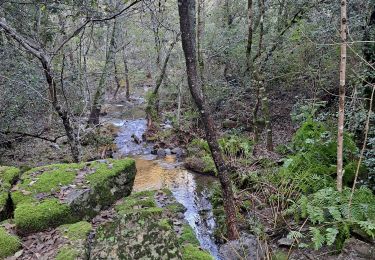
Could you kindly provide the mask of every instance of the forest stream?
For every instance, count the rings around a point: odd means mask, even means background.
[[[195,173],[185,169],[182,163],[177,161],[175,155],[168,155],[164,158],[158,159],[156,155],[151,154],[152,144],[144,142],[137,143],[133,139],[142,140],[142,134],[147,130],[147,123],[145,117],[142,113],[142,107],[143,99],[139,98],[132,104],[127,101],[127,105],[117,104],[108,105],[109,112],[105,119],[118,128],[118,132],[115,141],[118,149],[114,156],[116,158],[131,157],[135,159],[137,171],[132,192],[137,192],[149,190],[166,189],[171,190],[175,199],[187,209],[183,216],[193,229],[199,241],[202,248],[208,250],[215,259],[219,259],[218,248],[214,241],[213,234],[215,223],[212,211],[212,207],[208,199],[209,193],[216,181],[214,177]],[[143,118],[129,118],[135,114],[139,116],[143,116]]]

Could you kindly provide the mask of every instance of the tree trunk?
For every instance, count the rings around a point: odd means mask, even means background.
[[[180,26],[182,37],[182,45],[186,63],[187,75],[189,88],[193,98],[200,112],[201,118],[205,128],[206,138],[211,151],[212,156],[216,166],[220,183],[222,188],[223,194],[224,208],[226,213],[227,235],[229,240],[234,240],[239,238],[236,217],[236,210],[232,185],[229,175],[229,171],[222,156],[218,142],[213,119],[211,115],[210,110],[204,99],[202,91],[202,87],[198,78],[197,65],[196,50],[194,21],[195,21],[195,0],[178,0],[178,6],[180,18]]]
[[[341,0],[341,24],[340,28],[341,38],[341,47],[340,70],[340,74],[339,97],[339,101],[338,124],[337,151],[337,190],[341,192],[342,191],[343,171],[343,145],[344,123],[344,116],[345,96],[346,74],[346,59],[347,53],[346,49],[347,33],[347,5],[346,0]]]
[[[124,68],[126,89],[126,99],[129,100],[130,100],[130,90],[129,77],[129,73],[127,59],[125,50],[125,46],[123,49],[123,56]]]
[[[115,47],[115,42],[116,30],[117,20],[115,19],[113,24],[112,37],[111,35],[110,45],[107,52],[105,64],[99,81],[98,88],[97,88],[94,96],[90,114],[89,116],[88,125],[98,125],[99,123],[100,114],[101,110],[101,107],[104,101],[105,90],[106,88],[106,83],[107,79],[111,66],[113,63],[112,61],[114,57]]]
[[[116,57],[114,57],[114,62],[113,60],[114,64],[113,63],[114,67],[114,76],[116,84],[116,90],[115,88],[114,98],[116,98],[117,93],[120,88],[121,88],[121,84],[118,76],[118,70],[116,61]]]
[[[203,91],[205,87],[204,62],[203,51],[203,49],[202,49],[204,37],[205,29],[205,0],[198,0],[198,4],[197,9],[198,9],[197,14],[197,26],[198,24],[197,33],[197,50],[198,58],[199,74],[202,85]]]
[[[246,52],[247,62],[247,70],[250,74],[252,71],[252,65],[251,54],[252,50],[253,34],[253,0],[248,0],[248,35]]]

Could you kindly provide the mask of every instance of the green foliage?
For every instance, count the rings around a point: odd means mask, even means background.
[[[327,102],[323,101],[315,101],[312,103],[309,101],[303,101],[301,102],[297,102],[293,107],[291,114],[292,121],[295,123],[301,123],[312,119],[320,109],[325,107]]]
[[[230,157],[236,157],[240,156],[246,158],[250,158],[252,154],[253,148],[253,141],[246,137],[238,135],[228,135],[218,140],[221,149],[224,153],[226,155]]]
[[[325,243],[329,246],[336,244],[337,249],[341,247],[350,234],[350,230],[354,228],[359,229],[370,237],[375,238],[375,197],[369,189],[363,187],[354,191],[351,207],[349,209],[349,202],[351,194],[351,189],[345,188],[341,194],[333,188],[325,188],[307,196],[303,195],[288,211],[298,215],[303,218],[308,218],[313,225],[310,229],[310,235],[315,249],[320,249]]]
[[[336,171],[337,147],[335,134],[332,134],[323,123],[308,120],[301,126],[293,137],[292,146],[295,154],[290,156],[285,161],[283,166],[274,181],[278,183],[287,184],[291,188],[304,193],[310,193],[315,192],[326,187],[333,187]],[[345,133],[344,140],[344,165],[348,172],[345,178],[345,184],[350,184],[354,177],[353,167],[356,163],[355,156],[357,149],[351,136]]]
[[[0,227],[0,259],[4,259],[7,257],[12,255],[18,251],[18,250],[21,246],[21,242],[19,238],[13,235],[7,233],[7,232],[4,228]]]
[[[27,233],[41,231],[50,228],[56,227],[62,224],[72,222],[76,219],[72,215],[72,214],[68,205],[62,204],[56,199],[48,199],[40,203],[22,203],[15,208],[14,218],[16,226],[19,231],[23,233]]]

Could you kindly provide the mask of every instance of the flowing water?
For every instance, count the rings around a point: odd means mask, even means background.
[[[120,158],[126,156],[132,156],[136,161],[137,172],[133,188],[134,192],[167,188],[171,190],[177,201],[185,206],[187,210],[184,214],[186,219],[194,230],[202,248],[206,249],[218,260],[218,248],[213,239],[213,232],[215,223],[212,212],[212,208],[208,198],[209,193],[216,181],[215,177],[200,175],[189,171],[184,168],[182,164],[176,161],[174,156],[169,156],[158,161],[155,156],[151,154],[151,145],[143,142],[138,143],[133,140],[142,140],[142,134],[146,131],[147,123],[145,119],[129,119],[125,120],[117,118],[113,118],[113,114],[111,114],[110,122],[119,128],[118,134],[116,140],[118,150],[114,157]],[[125,109],[125,106],[111,105],[117,110]],[[127,117],[122,114],[121,118]]]

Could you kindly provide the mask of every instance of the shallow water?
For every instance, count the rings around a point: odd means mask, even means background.
[[[184,214],[186,219],[194,230],[202,248],[206,249],[218,260],[218,249],[213,239],[213,231],[215,227],[215,223],[212,212],[212,208],[208,198],[209,193],[216,180],[214,177],[201,175],[193,173],[185,169],[178,163],[174,163],[174,157],[170,156],[163,160],[156,160],[152,157],[148,156],[140,156],[135,157],[136,161],[137,172],[133,188],[133,192],[148,190],[162,189],[166,188],[171,190],[178,202],[185,206],[187,210]]]
[[[115,126],[119,128],[117,137],[115,141],[118,149],[114,157],[119,158],[129,156],[135,158],[136,162],[137,172],[133,188],[133,192],[148,190],[162,189],[166,188],[171,190],[178,202],[185,206],[187,210],[184,214],[186,219],[194,230],[202,248],[206,249],[218,260],[218,248],[213,239],[213,231],[215,227],[215,223],[212,212],[212,208],[208,198],[209,193],[216,181],[215,177],[197,174],[189,171],[184,168],[181,163],[176,162],[174,156],[168,156],[161,160],[157,160],[155,156],[151,154],[152,145],[142,142],[138,144],[134,141],[134,135],[142,141],[142,134],[147,130],[147,123],[145,119],[131,119],[122,113],[121,118],[128,118],[127,120],[115,118],[110,118],[109,121]],[[126,111],[126,107],[120,106],[114,104],[116,111],[121,115],[121,109]]]

